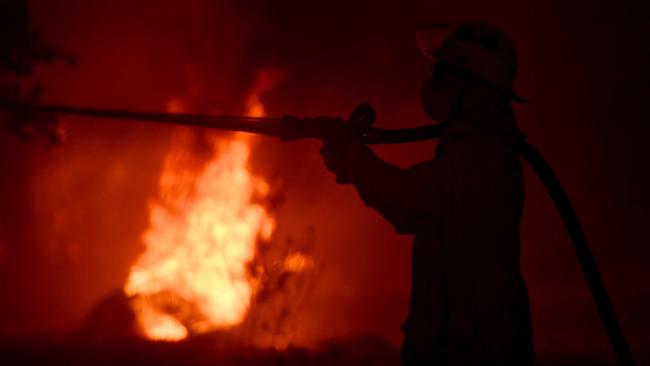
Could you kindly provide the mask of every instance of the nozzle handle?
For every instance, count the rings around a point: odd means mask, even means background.
[[[376,119],[376,113],[373,107],[367,102],[363,102],[353,109],[349,118],[348,117],[348,122],[355,131],[362,133],[373,125]]]

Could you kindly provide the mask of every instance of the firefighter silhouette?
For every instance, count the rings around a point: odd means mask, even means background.
[[[341,119],[332,119],[336,132],[324,140],[321,152],[328,169],[336,174],[338,183],[352,183],[366,205],[376,210],[402,234],[413,235],[410,303],[408,316],[402,327],[404,334],[401,359],[403,365],[532,365],[533,348],[527,291],[520,270],[520,221],[523,204],[524,187],[521,162],[515,147],[520,135],[511,105],[512,100],[523,101],[511,88],[518,67],[514,45],[504,32],[485,22],[464,22],[455,27],[431,26],[418,32],[418,43],[422,51],[435,61],[432,74],[422,88],[421,98],[423,110],[435,120],[446,125],[435,152],[436,157],[405,170],[384,162],[373,153]]]

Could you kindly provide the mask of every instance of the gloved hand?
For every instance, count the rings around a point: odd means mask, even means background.
[[[282,117],[283,124],[287,126],[285,134],[280,138],[284,141],[291,141],[302,138],[318,138],[322,139],[323,143],[321,154],[324,158],[327,169],[335,174],[337,183],[346,184],[351,183],[347,169],[347,153],[348,145],[360,137],[354,130],[352,126],[341,117],[334,117],[324,116],[313,118],[302,118],[286,115]]]
[[[349,144],[354,142],[357,137],[350,125],[339,117],[319,117],[319,122],[322,126],[326,126],[325,130],[326,132],[320,152],[324,159],[327,169],[336,175],[336,182],[340,184],[349,184],[352,182],[349,176],[348,151]]]

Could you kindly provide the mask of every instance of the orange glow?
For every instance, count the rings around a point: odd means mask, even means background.
[[[166,108],[167,112],[172,113],[182,113],[185,109],[183,105],[182,101],[181,101],[177,99],[170,99],[167,103]]]
[[[157,308],[154,304],[150,303],[146,298],[134,298],[132,305],[138,317],[139,326],[145,337],[153,340],[170,341],[176,341],[186,338],[188,334],[187,328],[178,320],[173,315],[165,313]]]
[[[231,327],[243,322],[258,282],[248,273],[247,266],[254,257],[256,244],[260,238],[268,240],[274,231],[274,220],[261,205],[253,203],[252,199],[264,198],[270,191],[268,183],[261,177],[254,176],[247,167],[252,143],[250,137],[244,134],[235,134],[228,138],[208,136],[213,151],[207,162],[198,170],[191,152],[191,141],[183,141],[172,149],[166,157],[159,182],[159,198],[150,205],[149,213],[150,225],[142,237],[147,250],[132,267],[125,288],[125,293],[133,298],[132,304],[142,336],[154,340],[174,341],[184,339],[190,334],[198,334],[217,329]],[[167,108],[174,113],[183,111],[183,104],[178,100],[170,100]],[[258,113],[260,109],[252,109],[250,113]]]
[[[295,252],[290,254],[285,258],[284,263],[284,270],[288,272],[300,272],[312,269],[314,265],[313,259],[300,252]]]
[[[254,117],[260,117],[265,115],[265,109],[260,97],[266,92],[273,89],[286,78],[286,71],[279,69],[260,69],[257,73],[256,78],[256,82],[253,88],[248,95],[246,100],[247,114]]]

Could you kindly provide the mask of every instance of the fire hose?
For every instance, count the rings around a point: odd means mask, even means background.
[[[329,130],[327,121],[323,119],[306,119],[294,117],[285,117],[281,118],[236,116],[141,112],[109,109],[83,108],[53,105],[5,104],[0,106],[18,113],[59,113],[83,116],[108,118],[120,120],[139,120],[244,132],[270,136],[276,136],[288,141],[303,139],[325,139]],[[535,148],[521,135],[516,146],[517,151],[528,163],[542,181],[562,219],[565,228],[569,236],[614,353],[619,365],[624,366],[635,365],[629,346],[626,341],[589,244],[575,211],[565,191],[549,164]],[[372,127],[376,117],[375,112],[369,104],[363,103],[354,109],[348,121],[353,129],[359,134],[361,141],[367,144],[387,144],[413,142],[440,138],[446,127],[441,124],[391,130]]]

